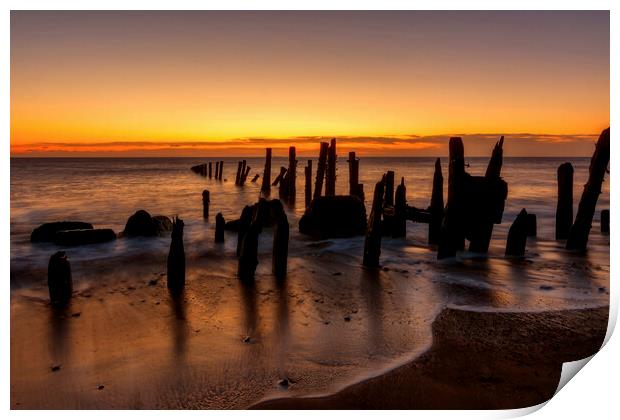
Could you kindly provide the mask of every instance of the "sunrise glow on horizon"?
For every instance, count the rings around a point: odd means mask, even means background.
[[[373,154],[442,155],[445,141],[437,138],[460,134],[471,137],[472,153],[485,153],[501,133],[511,139],[508,155],[589,155],[597,134],[609,125],[609,12],[126,12],[11,12],[11,155],[50,155],[186,155],[210,153],[221,155],[262,155],[264,146],[284,150],[293,143],[303,152],[316,150],[320,138],[339,137],[342,146]]]

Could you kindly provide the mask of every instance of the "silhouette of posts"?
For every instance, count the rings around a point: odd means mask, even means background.
[[[224,160],[220,161],[219,170],[219,175],[218,180],[222,181],[223,172]]]
[[[240,185],[240,181],[243,168],[242,165],[243,165],[242,161],[239,161],[238,164],[237,173],[236,171],[235,185],[239,186]]]
[[[287,217],[282,204],[279,200],[271,200],[271,210],[275,223],[273,238],[272,263],[272,272],[279,281],[285,278],[287,273],[288,245],[289,241],[289,226]]]
[[[283,180],[287,170],[285,167],[281,167],[280,170],[280,172],[276,178],[275,177],[273,184],[272,182],[272,186],[278,186],[282,181]]]
[[[600,217],[600,221],[601,233],[609,233],[610,231],[610,210],[608,209],[603,209],[605,210],[601,210]]]
[[[297,164],[296,155],[296,150],[294,146],[289,147],[289,164],[288,168],[284,173],[280,181],[279,194],[280,198],[292,203],[295,201],[296,195],[296,168]]]
[[[404,177],[402,177],[401,182],[396,189],[395,201],[394,210],[394,215],[393,230],[392,234],[394,238],[402,238],[406,237],[406,206],[407,208],[406,199],[406,189],[404,181]]]
[[[526,247],[528,223],[527,218],[528,215],[526,210],[522,209],[509,229],[506,246],[505,255],[508,256],[524,256]]]
[[[218,243],[223,243],[224,241],[225,220],[221,212],[217,213],[215,221],[215,242]]]
[[[443,178],[440,159],[437,157],[435,164],[435,169],[433,179],[431,202],[430,206],[431,218],[429,225],[428,243],[432,245],[437,245],[439,242],[444,213],[443,188]]]
[[[203,190],[202,194],[203,208],[203,219],[208,220],[209,218],[209,210],[210,196],[210,192],[207,190]]]
[[[261,193],[269,194],[271,189],[271,168],[272,152],[272,148],[266,148],[266,153],[264,170],[262,183],[261,188]]]
[[[319,158],[317,166],[317,171],[315,183],[315,187],[313,197],[316,199],[322,195],[323,183],[324,182],[327,163],[327,158],[329,146],[328,142],[320,142],[320,149]]]
[[[215,164],[215,179],[218,180],[219,178],[219,161],[216,161]]]
[[[359,197],[362,201],[364,200],[363,191],[363,185],[359,183],[359,160],[356,156],[356,153],[353,151],[349,153],[349,157],[348,161],[349,165],[349,194],[355,196]]]
[[[570,230],[566,246],[567,249],[584,251],[587,247],[588,238],[590,231],[597,201],[602,189],[602,185],[609,161],[610,157],[610,129],[606,128],[601,134],[597,142],[596,148],[590,163],[588,180],[585,186],[580,200],[576,217],[574,222]]]
[[[210,180],[212,177],[212,162],[209,162],[208,165],[208,176]]]
[[[176,293],[180,292],[184,288],[185,282],[185,258],[183,240],[183,231],[184,223],[180,218],[176,217],[173,222],[173,227],[171,235],[171,243],[167,261],[167,285],[171,292]]]
[[[562,240],[567,239],[573,222],[573,178],[574,172],[572,164],[567,161],[559,166],[557,171],[558,193],[558,197],[556,211],[556,215],[555,236],[556,240]]]
[[[375,268],[379,267],[379,260],[381,252],[381,219],[383,211],[383,203],[385,180],[385,176],[383,176],[382,180],[377,183],[375,187],[371,212],[368,221],[368,225],[365,239],[363,259],[363,266],[371,268]]]
[[[241,216],[239,220],[238,231],[238,236],[236,254],[238,258],[241,254],[243,240],[249,228],[252,221],[252,213],[253,211],[251,206],[245,206],[242,211]]]
[[[72,297],[73,287],[71,269],[70,263],[65,252],[66,251],[58,251],[51,256],[48,265],[48,285],[50,301],[53,307],[61,307],[67,304]]]
[[[331,140],[328,152],[327,167],[327,172],[325,188],[325,196],[335,196],[336,172],[337,157],[336,150],[336,138],[331,139]]]
[[[536,237],[537,235],[537,218],[535,214],[529,213],[527,215],[527,228],[526,232],[528,237]]]
[[[254,177],[253,177],[251,181],[252,183],[256,183],[256,182],[260,176],[257,172]]]
[[[312,199],[312,160],[309,159],[307,165],[304,169],[305,179],[305,204],[306,208],[309,206]]]
[[[448,196],[441,236],[438,249],[438,259],[441,259],[455,256],[457,251],[464,249],[464,233],[462,223],[463,212],[464,208],[462,192],[465,181],[464,156],[464,149],[461,137],[451,137],[449,143],[449,163]]]

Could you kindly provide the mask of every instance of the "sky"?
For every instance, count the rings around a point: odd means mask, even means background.
[[[216,156],[264,155],[264,147],[273,147],[275,154],[285,154],[289,145],[296,145],[299,155],[318,153],[319,142],[336,136],[340,146],[364,155],[446,156],[449,136],[463,136],[467,155],[487,155],[501,134],[506,136],[505,152],[509,156],[590,156],[599,133],[610,124],[609,11],[551,11],[459,12],[399,11],[341,12],[105,11],[11,11],[11,155],[16,156]]]

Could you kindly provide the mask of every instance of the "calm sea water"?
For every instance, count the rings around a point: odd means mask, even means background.
[[[46,267],[50,254],[58,248],[52,244],[30,244],[29,239],[31,231],[42,223],[61,220],[87,221],[100,228],[110,228],[118,232],[122,231],[128,217],[139,209],[145,209],[153,215],[178,215],[185,220],[185,248],[190,254],[200,252],[212,245],[214,224],[203,222],[201,194],[205,188],[211,191],[211,223],[217,212],[222,212],[226,220],[237,218],[243,206],[255,202],[259,195],[260,181],[240,187],[233,185],[238,158],[224,158],[224,182],[199,177],[188,169],[193,165],[209,161],[209,158],[73,158],[69,159],[51,158],[42,159],[14,158],[11,163],[11,271]],[[510,187],[503,222],[494,229],[492,253],[502,254],[507,229],[521,207],[538,215],[538,241],[553,241],[556,198],[556,169],[563,161],[570,161],[575,168],[574,185],[575,210],[588,174],[589,158],[505,158],[502,174]],[[397,180],[404,176],[406,182],[408,204],[424,208],[429,206],[434,158],[362,158],[360,166],[360,180],[364,185],[369,209],[374,184],[385,170],[395,170]],[[168,249],[169,238],[151,239],[125,239],[110,243],[73,248],[70,253],[73,262]],[[307,159],[299,158],[296,206],[287,209],[293,239],[303,240],[295,227],[304,210],[303,168]],[[426,241],[426,226],[408,223],[408,242],[422,246]],[[340,156],[338,170],[337,193],[348,193],[348,169],[345,157]],[[592,235],[598,237],[600,209],[609,207],[609,180],[606,180],[597,208]],[[489,158],[470,158],[468,171],[472,174],[483,174]],[[263,170],[264,158],[249,158],[248,165],[252,167],[249,178]],[[272,180],[278,167],[287,165],[286,158],[274,158],[272,165]],[[448,188],[446,158],[443,162],[444,188]],[[227,241],[226,248],[235,248],[234,241]],[[344,240],[339,246],[347,246]]]

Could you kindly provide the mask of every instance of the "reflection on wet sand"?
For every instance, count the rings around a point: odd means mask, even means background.
[[[381,271],[374,269],[362,269],[360,276],[360,286],[361,298],[365,305],[365,311],[367,315],[368,336],[367,351],[371,357],[381,355],[384,344],[383,333],[383,301],[381,279]]]

